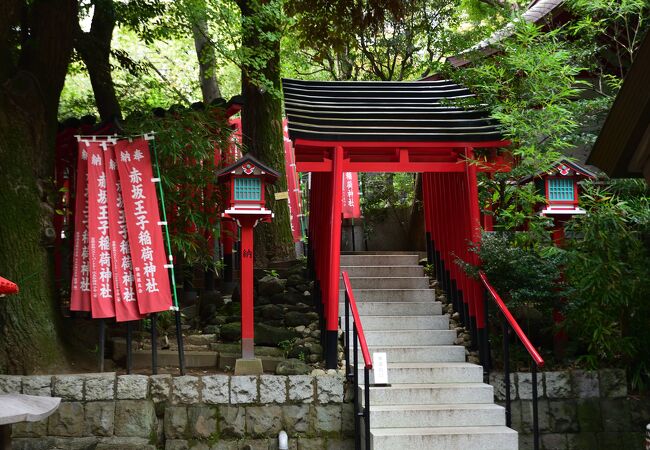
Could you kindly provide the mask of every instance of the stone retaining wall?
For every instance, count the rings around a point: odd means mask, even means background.
[[[324,375],[291,375],[231,376],[227,375],[185,376],[157,375],[153,376],[104,374],[41,376],[0,376],[0,393],[16,392],[33,395],[62,397],[63,401],[57,411],[47,419],[40,422],[15,424],[12,430],[14,450],[61,449],[179,450],[186,449],[237,450],[241,449],[264,450],[277,448],[277,434],[283,429],[289,434],[290,449],[341,450],[353,448],[353,404],[344,402],[344,384],[342,374],[331,371]]]
[[[612,450],[643,450],[645,425],[650,423],[650,398],[628,395],[626,378],[623,370],[609,369],[589,372],[585,371],[548,372],[538,373],[538,411],[541,436],[541,448],[547,450]],[[532,449],[532,377],[530,373],[511,373],[512,427],[519,432],[520,450]],[[495,398],[499,404],[504,404],[505,394],[503,373],[492,373],[489,382],[494,386]]]

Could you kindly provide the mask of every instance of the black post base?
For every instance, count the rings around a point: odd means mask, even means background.
[[[327,330],[325,333],[326,337],[325,356],[326,369],[338,369],[338,330]],[[356,343],[351,344],[356,346]]]

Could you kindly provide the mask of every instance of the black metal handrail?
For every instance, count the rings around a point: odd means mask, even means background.
[[[504,381],[506,408],[506,426],[511,427],[512,422],[511,415],[510,380],[509,347],[509,330],[512,329],[533,360],[531,365],[532,381],[533,432],[534,442],[534,450],[539,450],[540,442],[538,415],[537,369],[544,366],[544,360],[535,348],[521,328],[499,295],[491,284],[484,273],[480,271],[479,276],[486,289],[485,294],[485,322],[487,331],[488,315],[488,298],[491,296],[502,314],[501,320],[503,339]],[[489,377],[490,365],[489,344],[486,349],[488,354],[481,359],[485,361],[485,370]],[[489,341],[486,335],[486,341]]]
[[[360,418],[364,417],[364,432],[365,450],[370,450],[370,410],[369,406],[370,402],[369,389],[370,385],[369,372],[372,368],[372,362],[363,330],[348,273],[342,272],[345,290],[345,346],[344,344],[345,357],[346,375],[347,379],[353,382],[355,437],[355,450],[361,450],[361,429]],[[359,367],[357,340],[360,345],[364,362],[364,406],[362,409],[358,393],[359,385],[358,365]],[[353,324],[353,334],[352,338],[353,348],[353,364],[350,363],[350,334],[349,330],[350,320],[350,312],[352,312]]]

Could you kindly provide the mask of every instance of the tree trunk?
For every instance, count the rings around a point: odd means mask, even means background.
[[[207,105],[214,100],[221,97],[220,91],[216,77],[216,56],[214,48],[211,44],[209,38],[209,30],[207,18],[205,11],[206,6],[205,1],[201,1],[200,5],[201,9],[197,9],[195,16],[191,17],[192,25],[192,30],[195,47],[199,64],[199,80],[202,93],[203,102]]]
[[[242,92],[245,102],[242,112],[242,132],[244,148],[261,161],[278,171],[281,175],[274,188],[267,188],[267,198],[275,216],[271,224],[259,224],[255,243],[257,255],[265,255],[268,260],[277,261],[295,257],[295,251],[292,238],[287,200],[275,201],[274,192],[283,192],[287,190],[284,159],[284,150],[280,72],[280,49],[279,24],[264,16],[257,2],[243,0],[239,2],[243,17],[242,36],[242,45],[245,55],[252,55],[256,58],[264,58],[264,64],[245,59],[242,64]],[[276,39],[268,39],[268,35],[275,35]],[[265,263],[262,259],[258,263]]]
[[[97,108],[102,121],[108,121],[121,117],[121,108],[117,98],[112,77],[110,61],[111,42],[116,20],[113,0],[93,0],[94,10],[90,32],[83,32],[77,23],[76,25],[75,40],[75,47],[87,68],[90,78]]]
[[[72,28],[77,19],[77,0],[38,0],[20,5],[28,10],[21,23],[0,21],[0,26],[21,27],[26,38],[21,44],[19,60],[13,71],[0,79],[0,194],[0,209],[3,215],[0,224],[0,275],[10,279],[20,286],[20,294],[0,300],[0,372],[23,373],[46,370],[51,366],[65,361],[60,338],[60,321],[56,308],[51,259],[47,246],[53,237],[51,221],[53,212],[47,201],[47,184],[53,173],[54,154],[53,149],[58,101],[63,85],[72,49]],[[0,56],[12,52],[7,40],[0,43]],[[0,34],[10,35],[11,31],[1,30]],[[1,65],[10,62],[0,61]]]

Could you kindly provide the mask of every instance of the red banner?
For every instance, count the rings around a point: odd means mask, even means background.
[[[73,239],[74,240],[70,311],[91,311],[90,298],[90,281],[88,219],[87,161],[88,157],[87,145],[81,142],[78,147],[77,172],[76,189],[74,229]]]
[[[342,200],[342,212],[343,218],[360,218],[361,216],[359,197],[359,193],[358,174],[355,172],[345,172],[343,175]]]
[[[139,310],[141,314],[170,310],[172,301],[168,275],[166,267],[167,261],[160,221],[155,182],[152,181],[153,176],[151,158],[147,141],[143,137],[132,141],[119,141],[115,147],[118,169],[122,190],[127,229]]]
[[[294,242],[299,242],[302,237],[302,233],[300,219],[301,210],[300,195],[300,187],[298,182],[298,178],[296,170],[294,149],[291,141],[285,133],[284,139],[285,159],[285,171],[287,179],[288,200],[288,204],[290,216],[290,224]]]
[[[110,142],[104,151],[104,163],[106,178],[106,185],[108,205],[109,231],[111,246],[111,257],[115,305],[115,316],[117,322],[139,320],[141,316],[138,309],[135,292],[135,285],[132,267],[126,223],[120,182],[118,176],[114,145]]]
[[[91,312],[93,318],[106,318],[115,317],[113,278],[111,259],[111,247],[109,231],[109,209],[106,178],[104,167],[102,145],[101,141],[87,142],[88,158],[88,223],[91,297]]]

